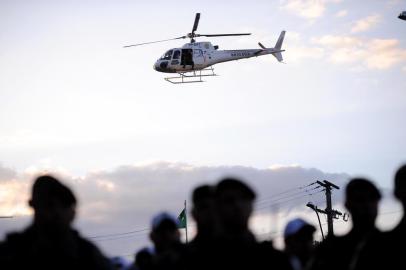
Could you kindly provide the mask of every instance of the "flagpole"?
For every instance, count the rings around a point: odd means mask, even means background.
[[[186,239],[186,243],[188,243],[188,236],[187,221],[187,207],[186,200],[184,201],[185,211],[185,227]]]

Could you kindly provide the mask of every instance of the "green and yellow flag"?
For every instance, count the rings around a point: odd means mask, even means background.
[[[181,211],[181,212],[178,217],[178,228],[186,228],[187,222],[187,220],[185,208]]]

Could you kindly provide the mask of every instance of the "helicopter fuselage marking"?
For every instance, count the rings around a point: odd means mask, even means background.
[[[249,56],[252,54],[249,52],[234,52],[236,53],[231,53],[232,58],[233,57],[238,57]]]

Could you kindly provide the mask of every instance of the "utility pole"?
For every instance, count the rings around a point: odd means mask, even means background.
[[[185,219],[186,221],[185,229],[186,235],[186,243],[188,243],[188,235],[187,220],[187,208],[186,199],[184,202]]]
[[[311,203],[308,203],[307,206],[317,212],[316,213],[316,214],[321,213],[327,215],[328,233],[330,236],[334,235],[333,219],[338,219],[337,215],[341,217],[342,213],[336,210],[332,209],[332,202],[331,198],[332,194],[332,190],[333,188],[338,190],[340,188],[339,187],[332,183],[326,180],[322,180],[324,182],[318,181],[315,182],[320,186],[324,187],[326,199],[326,206],[325,210],[320,209],[315,206]],[[319,223],[321,227],[320,220],[319,222]]]

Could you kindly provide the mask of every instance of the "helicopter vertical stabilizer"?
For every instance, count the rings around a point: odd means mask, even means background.
[[[282,44],[284,39],[285,33],[285,31],[282,31],[276,43],[274,48],[278,50],[281,50]]]

